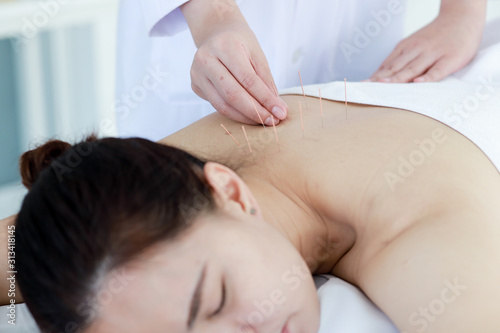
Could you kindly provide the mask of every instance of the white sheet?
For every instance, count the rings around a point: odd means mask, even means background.
[[[500,32],[500,19],[488,24],[480,49],[474,60],[470,64],[460,71],[438,83],[393,84],[369,82],[347,82],[347,102],[371,105],[399,108],[417,112],[435,119],[455,129],[473,141],[492,161],[500,172]],[[339,101],[345,101],[345,87],[343,81],[316,85],[304,86],[306,95],[319,97],[319,87],[323,98]],[[280,91],[281,94],[302,94],[301,86]]]
[[[352,285],[338,278],[328,275],[322,275],[320,276],[315,276],[315,282],[320,280],[322,277],[328,279],[317,290],[321,306],[321,317],[319,333],[399,333],[398,329],[394,326],[388,317],[382,312],[358,289]]]
[[[0,332],[5,333],[36,333],[40,332],[37,327],[35,322],[25,304],[17,304],[15,312],[16,316],[16,325],[12,325],[7,322],[11,319],[7,317],[9,309],[5,306],[0,307]]]

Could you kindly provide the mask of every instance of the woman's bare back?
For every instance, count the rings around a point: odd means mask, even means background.
[[[413,332],[471,331],[496,332],[500,329],[495,320],[500,311],[496,306],[500,293],[497,283],[500,279],[500,200],[500,179],[498,171],[487,157],[469,140],[448,126],[422,115],[402,110],[349,104],[347,111],[342,103],[323,101],[323,121],[318,99],[299,96],[283,96],[290,108],[289,118],[277,127],[278,145],[272,127],[266,130],[261,126],[245,126],[253,153],[251,155],[241,126],[215,113],[160,141],[182,148],[203,158],[224,163],[237,169],[242,178],[256,175],[271,183],[283,193],[291,193],[300,202],[311,206],[324,220],[344,223],[355,231],[356,243],[346,254],[336,255],[330,266],[315,267],[314,273],[330,272],[360,287],[396,324],[402,331]],[[240,146],[220,127],[221,122],[230,131]],[[299,102],[302,108],[302,123]]]

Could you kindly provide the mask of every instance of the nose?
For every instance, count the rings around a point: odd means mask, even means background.
[[[261,333],[266,332],[277,333],[281,333],[281,329],[283,328],[273,328],[272,330],[261,328],[263,329],[258,329],[253,326],[249,325],[239,325],[235,333]]]
[[[282,326],[277,330],[275,326],[276,322],[272,323],[269,321],[253,321],[251,316],[248,315],[248,309],[242,310],[231,309],[213,323],[210,328],[210,333],[281,333]]]
[[[232,324],[227,323],[227,324],[211,326],[209,330],[202,332],[219,333],[263,333],[254,327],[252,325],[246,324],[236,324],[236,326],[233,322]]]
[[[256,329],[250,325],[239,325],[235,333],[258,333]]]

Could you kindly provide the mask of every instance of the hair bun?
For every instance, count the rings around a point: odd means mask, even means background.
[[[25,152],[20,159],[20,171],[23,185],[29,190],[37,180],[42,170],[49,166],[51,162],[71,148],[71,144],[58,140],[51,140],[35,149]]]

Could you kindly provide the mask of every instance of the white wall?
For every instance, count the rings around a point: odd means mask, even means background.
[[[406,28],[405,34],[407,36],[416,31],[434,19],[438,14],[440,5],[440,1],[436,0],[408,0]],[[487,20],[498,18],[500,18],[500,0],[489,0],[488,5]],[[469,0],[473,2],[478,0]]]
[[[9,126],[17,126],[17,137],[2,137],[2,145],[16,145],[20,151],[10,155],[17,155],[50,138],[57,138],[70,142],[82,139],[86,135],[94,131],[103,136],[115,135],[116,131],[114,117],[115,48],[118,0],[51,0],[37,1],[25,0],[17,1],[0,2],[0,39],[10,39],[12,48],[3,51],[10,52],[15,61],[15,74],[6,85],[15,86],[15,103],[11,103],[9,111],[0,100],[0,121],[9,122]],[[0,219],[18,212],[25,191],[18,179],[7,183],[0,184]],[[17,156],[2,156],[0,162],[0,173],[16,168]],[[18,121],[12,122],[13,104]]]

